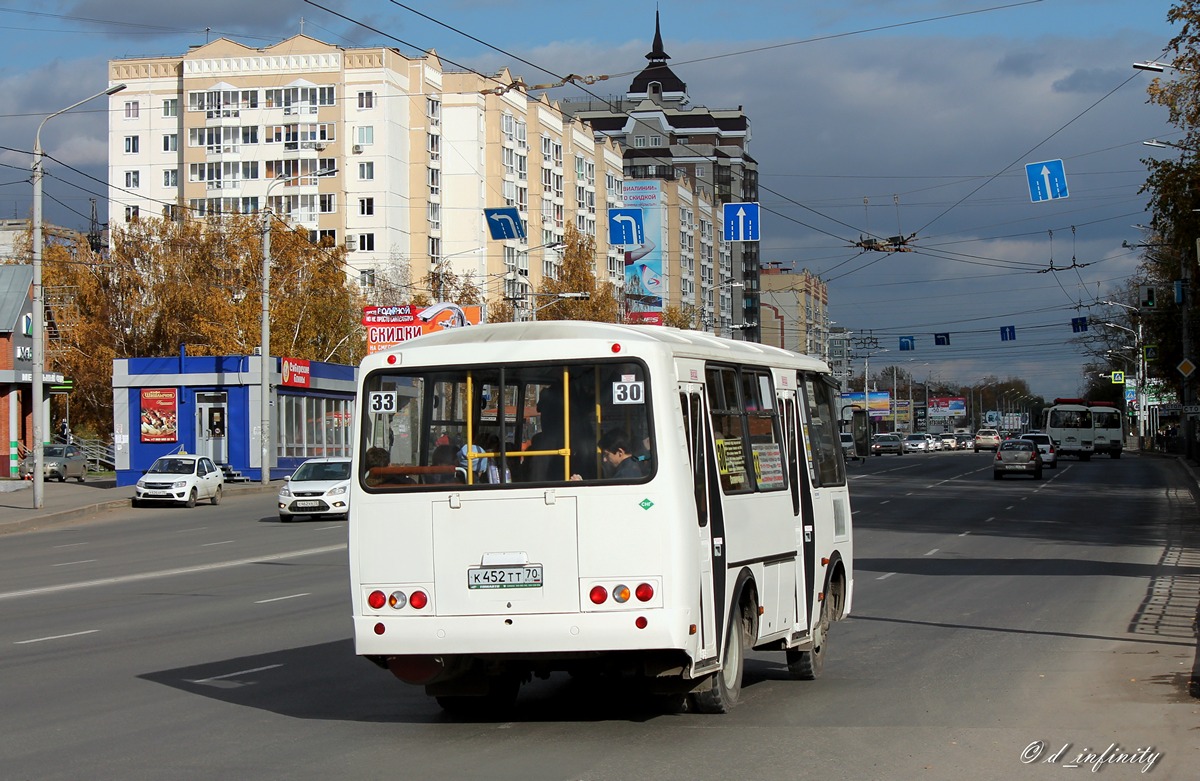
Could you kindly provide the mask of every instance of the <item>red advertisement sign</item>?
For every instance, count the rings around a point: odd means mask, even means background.
[[[141,389],[140,397],[141,421],[140,425],[141,443],[175,443],[178,439],[177,425],[178,421],[178,397],[176,388],[165,388],[163,389]]]
[[[288,387],[305,388],[310,388],[310,361],[306,359],[301,359],[281,357],[281,384]]]
[[[364,306],[362,322],[367,331],[367,346],[368,354],[384,351],[412,338],[446,329],[480,324],[482,320],[482,306],[462,306],[440,303],[425,307],[406,305],[382,306]]]

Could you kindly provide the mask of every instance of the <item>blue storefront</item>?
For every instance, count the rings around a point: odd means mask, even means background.
[[[117,486],[133,485],[157,457],[181,451],[209,456],[231,474],[255,481],[262,479],[261,370],[263,362],[259,356],[189,356],[183,351],[174,357],[118,359],[113,361],[114,435]],[[290,474],[306,457],[350,455],[357,367],[274,356],[269,361],[270,412],[267,472],[273,480]]]

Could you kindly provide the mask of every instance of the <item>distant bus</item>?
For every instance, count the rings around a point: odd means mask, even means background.
[[[648,691],[690,696],[693,709],[723,713],[739,701],[747,651],[778,651],[792,678],[812,679],[822,670],[831,623],[849,614],[853,590],[853,550],[850,500],[838,429],[837,386],[826,363],[784,350],[665,327],[572,322],[477,325],[425,335],[364,359],[360,368],[349,526],[349,558],[355,652],[426,692],[451,712],[492,712],[513,703],[523,682],[557,672],[616,675],[641,681]]]
[[[1042,430],[1056,443],[1058,456],[1073,455],[1084,461],[1089,461],[1094,451],[1094,436],[1091,410],[1088,401],[1076,398],[1056,398],[1052,406],[1044,410]]]
[[[1124,437],[1122,414],[1113,402],[1088,402],[1091,414],[1093,430],[1093,445],[1095,454],[1106,454],[1115,459],[1120,458],[1123,449]]]

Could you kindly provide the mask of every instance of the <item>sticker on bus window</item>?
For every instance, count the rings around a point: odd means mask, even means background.
[[[379,415],[395,413],[398,409],[398,392],[394,391],[371,391],[368,395],[367,406],[368,412],[373,415]]]
[[[636,404],[640,405],[645,403],[644,389],[644,382],[640,381],[625,380],[623,377],[622,381],[614,382],[612,404]]]

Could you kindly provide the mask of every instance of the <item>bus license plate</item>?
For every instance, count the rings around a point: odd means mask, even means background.
[[[541,565],[530,564],[522,566],[468,568],[468,588],[473,589],[526,588],[541,588],[543,573]]]

